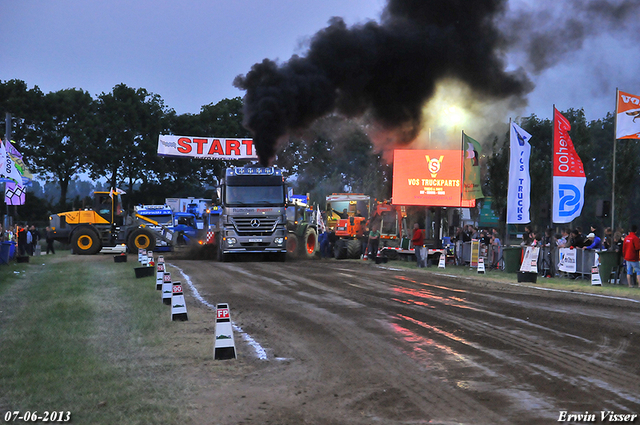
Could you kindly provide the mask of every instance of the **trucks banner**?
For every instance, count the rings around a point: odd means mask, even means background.
[[[159,156],[180,157],[188,157],[202,159],[209,159],[213,160],[218,159],[230,160],[237,159],[257,159],[257,155],[254,148],[252,139],[241,139],[206,137],[181,136],[173,135],[159,135],[158,146],[157,152]]]

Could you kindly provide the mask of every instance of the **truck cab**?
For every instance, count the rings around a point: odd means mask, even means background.
[[[218,235],[218,255],[220,260],[224,262],[229,254],[269,253],[284,261],[286,257],[286,193],[282,171],[274,167],[247,167],[228,168],[220,186],[220,204],[221,210]]]

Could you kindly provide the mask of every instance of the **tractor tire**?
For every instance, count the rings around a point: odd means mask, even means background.
[[[102,248],[100,239],[97,233],[93,229],[87,228],[82,228],[75,231],[72,236],[71,245],[74,253],[81,255],[93,255],[98,253]]]
[[[347,241],[347,258],[352,259],[359,259],[361,255],[361,242],[356,239],[352,239]]]
[[[387,249],[383,251],[383,252],[389,260],[398,260],[399,256],[398,252],[392,249]]]
[[[344,259],[348,258],[347,243],[347,241],[343,239],[339,239],[341,240],[336,241],[334,248],[334,258],[339,259]]]
[[[298,254],[299,245],[297,236],[293,233],[289,232],[287,236],[286,247],[287,247],[287,251],[286,255],[290,258],[297,258]]]
[[[149,251],[153,251],[156,246],[156,239],[152,232],[147,229],[143,228],[138,228],[131,232],[129,236],[127,246],[130,253],[137,253],[139,249],[143,249]]]
[[[306,230],[302,246],[300,246],[303,258],[313,258],[316,254],[318,250],[318,236],[316,230],[310,227],[306,229]]]

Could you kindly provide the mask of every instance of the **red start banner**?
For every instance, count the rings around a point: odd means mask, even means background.
[[[157,152],[159,156],[182,157],[187,157],[201,159],[219,159],[223,160],[242,159],[256,159],[257,157],[253,144],[253,139],[233,138],[202,137],[188,136],[164,135],[159,135],[158,148]]]

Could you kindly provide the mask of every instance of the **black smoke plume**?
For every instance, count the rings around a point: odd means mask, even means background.
[[[312,37],[306,57],[294,56],[282,65],[268,59],[254,65],[246,75],[236,77],[233,85],[245,91],[245,126],[253,132],[255,145],[261,164],[268,165],[274,157],[279,139],[290,132],[307,127],[316,119],[334,111],[351,118],[366,113],[382,128],[397,131],[405,142],[412,141],[421,129],[422,107],[433,94],[438,79],[455,78],[464,82],[479,95],[501,99],[514,96],[521,99],[534,87],[523,71],[505,72],[504,52],[506,43],[495,26],[496,19],[504,10],[507,0],[389,0],[379,23],[372,21],[349,28],[341,18],[333,18],[327,27]]]
[[[581,49],[586,39],[606,32],[623,34],[621,38],[626,39],[640,31],[640,2],[636,0],[564,0],[555,1],[536,2],[534,9],[513,10],[503,23],[501,30],[509,44],[511,50],[525,52],[528,65],[533,74],[538,74],[556,65],[570,52]]]

